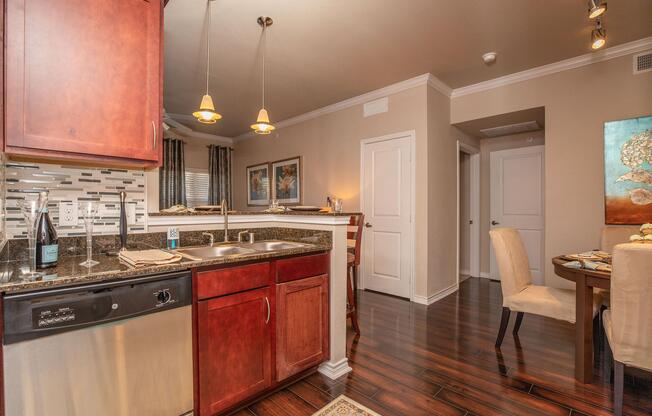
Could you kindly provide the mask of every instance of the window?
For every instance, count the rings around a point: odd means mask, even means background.
[[[208,204],[208,198],[209,176],[207,170],[197,169],[189,169],[187,168],[185,172],[185,182],[187,205],[192,208],[199,206]]]

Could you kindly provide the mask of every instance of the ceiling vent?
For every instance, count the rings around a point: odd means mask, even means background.
[[[648,51],[643,53],[638,54],[633,56],[633,70],[634,74],[638,74],[646,72],[652,71],[652,51]]]
[[[485,136],[490,138],[521,133],[533,131],[540,130],[541,128],[537,121],[529,121],[527,122],[513,124],[485,129],[481,129],[480,132],[484,134]]]

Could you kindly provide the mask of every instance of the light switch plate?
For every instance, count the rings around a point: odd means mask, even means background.
[[[61,227],[72,227],[77,226],[78,222],[78,202],[59,202],[59,221],[58,225]]]

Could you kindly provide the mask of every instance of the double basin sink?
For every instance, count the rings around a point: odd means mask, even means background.
[[[227,256],[253,254],[306,247],[310,246],[307,244],[294,242],[275,240],[263,241],[252,243],[217,243],[210,246],[193,247],[178,249],[174,251],[187,257],[204,260],[209,259]]]

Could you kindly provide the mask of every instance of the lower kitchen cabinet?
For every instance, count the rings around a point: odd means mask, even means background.
[[[329,356],[329,253],[321,253],[228,267],[204,268],[193,272],[193,280],[195,375],[195,411],[198,416],[211,416],[227,413],[295,380],[313,371]]]
[[[197,326],[198,382],[200,415],[213,415],[259,393],[272,385],[272,363],[271,336],[272,312],[268,288],[263,288],[197,302]]]
[[[329,346],[328,287],[328,275],[322,275],[276,285],[276,308],[277,312],[276,331],[276,372],[277,380],[281,381],[291,376],[321,363],[327,358]]]

